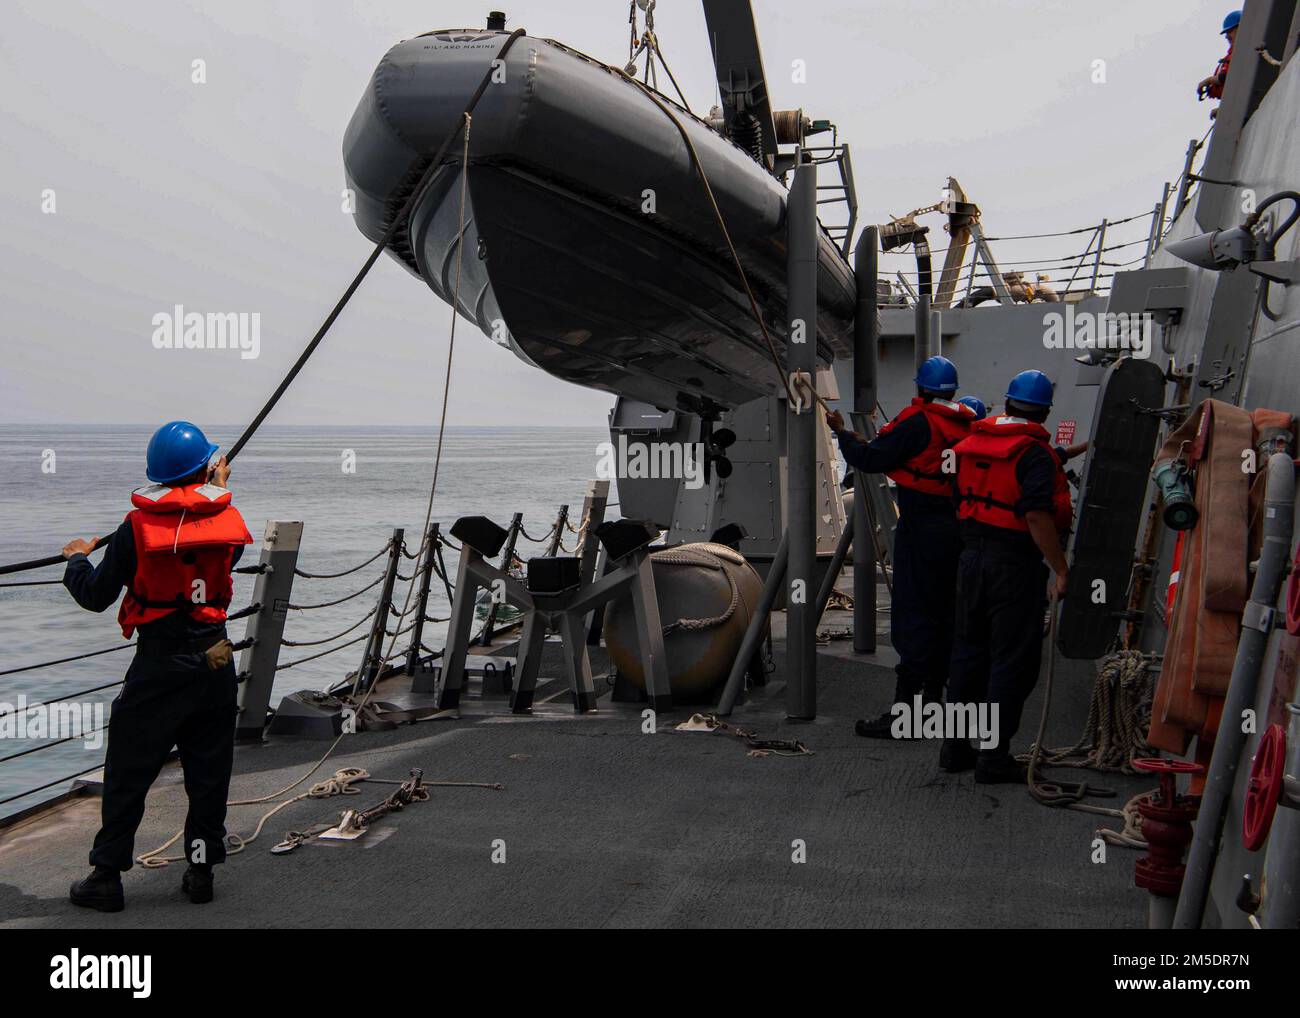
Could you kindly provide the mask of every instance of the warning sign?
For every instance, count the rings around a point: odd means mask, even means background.
[[[1068,446],[1074,443],[1077,422],[1074,420],[1063,420],[1058,423],[1054,444]]]

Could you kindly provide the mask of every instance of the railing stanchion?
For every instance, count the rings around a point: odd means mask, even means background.
[[[1098,228],[1097,237],[1097,251],[1095,257],[1091,280],[1089,289],[1095,292],[1098,283],[1108,223],[1104,218]]]
[[[512,517],[507,536],[502,552],[499,567],[503,573],[509,573],[514,558],[518,536],[522,525],[522,513],[515,512]],[[489,646],[493,638],[499,604],[496,599],[491,599],[485,624],[477,639],[477,643],[483,646]]]
[[[376,679],[382,669],[387,621],[391,611],[392,594],[402,554],[404,528],[395,528],[389,549],[389,558],[375,614],[354,685],[356,691],[368,688]],[[402,621],[397,619],[397,629]]]
[[[561,548],[563,533],[568,521],[569,504],[562,504],[560,508],[555,523],[552,539],[547,552],[548,558],[557,556]]]
[[[421,563],[421,574],[414,620],[407,657],[406,672],[408,676],[415,674],[422,646],[423,627],[427,617],[427,607],[436,555],[440,539],[440,524],[435,521],[431,525],[426,537],[426,544]]]
[[[241,652],[237,672],[241,680],[239,689],[236,740],[241,742],[260,741],[263,736],[291,594],[303,527],[301,521],[268,521],[260,555],[261,572],[257,575],[252,602],[261,606],[257,613],[249,617],[245,637],[253,642]]]

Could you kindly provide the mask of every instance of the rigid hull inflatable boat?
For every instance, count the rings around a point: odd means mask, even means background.
[[[669,408],[709,412],[783,390],[681,129],[689,134],[778,352],[784,357],[786,309],[785,186],[768,168],[710,126],[658,95],[659,103],[621,73],[553,41],[522,36],[503,59],[504,81],[490,85],[473,113],[469,146],[468,197],[461,240],[460,139],[388,246],[391,253],[450,304],[455,299],[458,246],[464,245],[457,310],[525,360],[562,379]],[[346,131],[343,159],[361,233],[378,242],[506,41],[505,31],[434,32],[396,45],[379,64]],[[854,298],[853,273],[830,237],[822,230],[819,253],[818,353],[826,363],[849,352]]]

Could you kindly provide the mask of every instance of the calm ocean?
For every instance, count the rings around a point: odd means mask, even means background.
[[[411,427],[280,427],[265,425],[234,463],[230,485],[255,541],[244,562],[254,563],[267,519],[304,521],[299,567],[309,572],[337,572],[369,558],[383,547],[394,527],[405,527],[412,552],[419,546],[437,439],[436,429]],[[0,564],[56,554],[68,539],[108,534],[130,508],[129,491],[144,483],[144,450],[151,431],[145,427],[0,425]],[[514,511],[523,512],[525,529],[538,536],[549,528],[561,503],[570,503],[576,527],[587,482],[596,473],[597,445],[609,436],[599,428],[448,428],[433,513],[446,529],[460,515],[486,515],[505,525]],[[113,609],[99,616],[79,609],[61,585],[0,588],[0,671],[122,644]],[[131,652],[124,652],[0,677],[0,715],[10,710],[21,693],[34,703],[121,679]],[[0,799],[96,765],[103,753],[77,740],[0,763]],[[363,643],[280,672],[272,704],[285,692],[326,687],[357,666]],[[285,634],[291,640],[318,639],[345,629],[374,605],[377,589],[334,608],[291,613]],[[383,558],[359,572],[336,580],[296,580],[292,599],[300,604],[330,601],[365,586],[383,571]],[[41,743],[4,737],[0,742],[0,758],[12,757]],[[0,577],[0,582],[61,578],[62,567]],[[18,810],[65,787],[63,782],[37,795],[0,805],[0,815]],[[254,576],[236,576],[235,608],[250,603]],[[208,437],[226,447],[238,436],[238,427],[210,428]],[[428,613],[445,618],[449,605],[435,582]],[[441,647],[445,626],[426,627],[425,644]],[[325,648],[282,649],[281,663]],[[83,698],[88,703],[111,701],[116,689]],[[355,453],[355,473],[343,472],[346,452]],[[245,622],[232,623],[232,638],[242,639]],[[394,596],[400,609],[406,590],[400,582]],[[455,554],[447,548],[448,566],[454,570]],[[538,549],[521,542],[524,557]],[[413,563],[404,559],[401,572],[409,574]]]

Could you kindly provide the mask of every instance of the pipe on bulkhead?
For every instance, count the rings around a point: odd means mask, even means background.
[[[854,383],[853,413],[862,420],[874,413],[878,400],[878,355],[880,327],[878,301],[878,267],[879,233],[877,226],[869,226],[863,231],[855,251],[854,267],[857,302],[854,325],[853,373]],[[856,471],[851,522],[853,538],[853,644],[855,653],[874,653],[876,649],[876,589],[877,555],[868,512],[866,476]]]
[[[816,543],[817,483],[816,430],[823,426],[818,406],[810,393],[796,393],[800,404],[787,403],[787,456],[786,499],[788,540],[787,659],[786,713],[790,717],[808,721],[816,717],[816,623],[812,602],[817,566]],[[787,344],[787,369],[792,387],[797,387],[801,378],[810,389],[817,374],[818,255],[817,164],[806,154],[801,154],[787,200],[787,264],[788,310],[791,340]],[[796,326],[801,327],[802,340],[797,339]]]
[[[1287,567],[1291,545],[1296,484],[1294,461],[1285,453],[1274,453],[1268,460],[1263,525],[1263,542],[1249,599],[1243,612],[1241,633],[1204,790],[1173,925],[1177,929],[1200,928],[1222,836],[1224,822],[1245,740],[1241,722],[1243,712],[1255,706],[1260,669],[1274,624],[1276,604]]]

